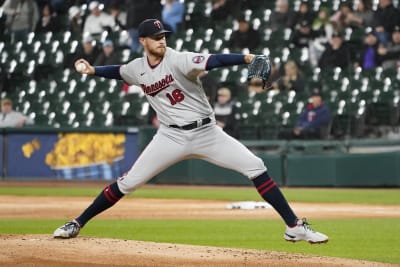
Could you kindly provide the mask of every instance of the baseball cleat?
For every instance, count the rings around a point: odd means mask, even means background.
[[[79,234],[81,226],[75,221],[71,221],[66,223],[62,226],[58,228],[54,231],[53,236],[55,238],[62,238],[66,239],[68,238],[72,238],[76,237]]]
[[[297,221],[297,225],[293,227],[286,227],[286,230],[284,235],[284,239],[287,241],[295,242],[300,241],[307,241],[311,244],[315,244],[326,243],[328,242],[328,236],[325,235],[321,233],[317,232],[310,228],[310,227],[306,219],[302,219]]]

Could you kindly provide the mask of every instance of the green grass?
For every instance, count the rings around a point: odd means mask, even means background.
[[[391,263],[400,263],[400,218],[346,219],[338,218],[327,220],[313,220],[312,222],[316,229],[329,235],[330,239],[329,244],[312,246],[304,242],[293,244],[282,240],[283,230],[282,222],[278,220],[112,220],[96,219],[90,222],[82,231],[81,235],[150,241],[227,247],[250,248],[330,256]],[[400,189],[322,189],[284,188],[284,192],[289,201],[306,202],[385,204],[400,205]],[[207,199],[236,201],[245,200],[262,200],[252,187],[231,187],[226,188],[216,187],[143,187],[129,197],[152,198]],[[0,195],[39,196],[96,196],[102,188],[100,185],[88,188],[32,187],[0,187]],[[51,234],[53,230],[64,222],[64,220],[47,220],[7,219],[1,218],[0,223],[0,233],[7,234]]]
[[[362,219],[340,220],[316,220],[312,222],[316,229],[326,233],[330,236],[330,241],[324,245],[311,245],[305,242],[295,243],[285,242],[282,237],[284,228],[281,222],[276,220],[111,220],[97,219],[92,221],[82,230],[81,235],[103,237],[149,241],[227,247],[248,248],[310,254],[392,263],[400,263],[400,248],[398,244],[400,237],[400,221],[396,219]],[[17,220],[1,219],[0,224],[0,233],[27,234],[51,234],[54,229],[64,222],[60,220]]]
[[[283,191],[289,201],[296,202],[347,203],[370,204],[385,204],[400,205],[400,189],[316,189],[290,188],[288,189],[283,189]],[[160,188],[146,187],[138,190],[128,197],[153,198],[162,198],[169,199],[173,198],[182,199],[206,199],[236,201],[253,200],[262,200],[255,189],[251,187],[213,188],[208,187],[200,188],[188,188],[170,187]],[[0,187],[0,195],[40,196],[96,196],[102,188],[100,186],[91,188],[64,188],[56,187],[52,188],[46,187]]]

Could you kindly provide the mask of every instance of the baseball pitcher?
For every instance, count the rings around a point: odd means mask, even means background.
[[[286,225],[284,236],[285,240],[294,242],[303,240],[313,243],[324,243],[328,241],[328,236],[311,229],[305,219],[299,219],[293,211],[273,179],[268,175],[266,167],[261,159],[256,156],[241,143],[224,132],[221,128],[216,125],[213,110],[208,101],[198,76],[202,72],[211,70],[215,68],[244,64],[249,64],[249,72],[248,81],[249,85],[264,87],[270,74],[270,65],[268,57],[261,55],[245,54],[204,54],[188,52],[179,52],[167,47],[165,35],[168,32],[160,21],[155,19],[149,19],[142,22],[139,27],[139,40],[145,51],[145,56],[134,60],[124,65],[92,66],[86,61],[82,59],[76,61],[75,65],[77,72],[113,79],[123,80],[127,84],[140,86],[145,94],[148,101],[157,113],[160,124],[157,133],[127,173],[105,188],[85,211],[79,216],[54,231],[54,238],[72,238],[77,236],[81,228],[93,217],[112,206],[125,195],[130,193],[168,167],[182,160],[189,158],[199,158],[223,167],[237,171],[251,179],[261,196],[280,214]]]

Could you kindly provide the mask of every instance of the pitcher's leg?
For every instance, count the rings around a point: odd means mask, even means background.
[[[258,191],[263,198],[275,208],[288,226],[292,226],[296,225],[297,217],[288,204],[285,198],[276,184],[268,174],[263,161],[237,140],[228,135],[219,128],[215,126],[213,138],[206,141],[213,148],[209,150],[202,150],[201,156],[206,160],[220,166],[238,171],[250,178],[253,182]]]
[[[279,188],[273,180],[268,174],[269,173],[266,172],[251,180],[262,198],[274,207],[275,210],[277,211],[288,226],[292,227],[296,225],[298,219],[297,217],[289,205],[287,201]]]
[[[204,159],[223,167],[229,168],[240,172],[248,176],[252,181],[259,193],[280,215],[287,225],[284,237],[285,240],[294,242],[304,240],[313,243],[325,243],[329,240],[326,235],[312,230],[306,220],[299,220],[293,211],[282,193],[274,181],[268,174],[262,160],[256,156],[237,140],[229,136],[219,128],[215,127],[215,129],[210,129],[206,134],[202,135],[198,144],[200,155]],[[205,149],[210,146],[213,149]]]
[[[140,155],[132,167],[127,173],[127,174],[119,178],[118,181],[105,188],[103,191],[98,197],[76,220],[82,226],[94,216],[115,204],[117,201],[125,195],[130,193],[169,166],[178,161],[184,156],[184,145],[172,141],[165,135],[161,133],[157,133],[153,139]]]
[[[185,154],[185,145],[171,140],[168,136],[158,132],[157,134],[141,154],[127,174],[105,188],[85,211],[73,221],[67,223],[56,230],[53,235],[54,237],[65,238],[69,238],[77,236],[81,227],[82,227],[92,218],[112,206],[121,199],[124,195],[129,193],[152,178],[154,176],[172,164],[184,158]]]
[[[122,193],[126,194],[130,193],[170,166],[182,160],[186,157],[186,152],[187,148],[185,143],[170,137],[172,135],[167,130],[166,134],[162,133],[158,133],[151,142],[140,155],[130,170],[123,176],[118,179],[117,183]]]
[[[203,159],[219,166],[237,171],[250,178],[254,178],[266,171],[267,169],[263,161],[237,140],[227,134],[218,126],[212,126],[207,132],[207,133],[199,137],[196,145],[197,149],[194,151]]]

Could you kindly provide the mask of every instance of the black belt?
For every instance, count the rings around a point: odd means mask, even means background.
[[[195,121],[189,124],[181,126],[175,125],[169,125],[169,127],[181,129],[186,130],[191,130],[203,126],[201,125],[205,125],[211,122],[211,119],[208,117],[197,121]]]

